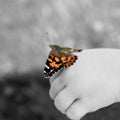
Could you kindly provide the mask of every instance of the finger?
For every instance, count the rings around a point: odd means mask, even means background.
[[[72,95],[71,94],[68,89],[68,87],[67,87],[63,89],[56,97],[54,102],[57,109],[63,113],[65,113],[66,109],[68,109],[68,107],[72,104],[75,99],[76,98]]]
[[[57,78],[58,78],[61,73],[62,73],[63,69],[60,70],[53,75],[49,80],[49,81],[51,85],[53,81]]]
[[[85,114],[89,112],[88,108],[80,99],[78,100],[77,100],[67,109],[66,114],[70,119],[76,120],[80,120]]]
[[[59,79],[56,79],[56,80],[52,82],[49,92],[50,97],[53,99],[55,99],[56,95],[67,86],[63,83],[63,81]]]

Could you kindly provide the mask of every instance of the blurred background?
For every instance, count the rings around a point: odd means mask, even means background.
[[[54,106],[53,102],[49,96],[49,81],[44,79],[43,74],[44,65],[48,55],[50,48],[46,45],[51,44],[62,44],[69,47],[88,49],[95,48],[120,48],[120,0],[81,0],[77,1],[73,0],[0,0],[0,120],[69,120],[66,116],[62,115]],[[81,120],[119,120],[120,116],[120,103],[115,104],[97,111],[93,113],[88,114]],[[45,35],[48,31],[49,35]]]

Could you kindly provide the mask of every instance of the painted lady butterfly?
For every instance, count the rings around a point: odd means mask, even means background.
[[[57,45],[49,45],[52,50],[51,50],[47,60],[46,63],[44,70],[44,74],[45,78],[50,78],[53,74],[59,70],[64,69],[62,68],[67,68],[74,64],[76,62],[77,58],[77,56],[71,53],[76,52],[80,52],[83,50],[81,49],[76,49],[64,47],[61,47]]]

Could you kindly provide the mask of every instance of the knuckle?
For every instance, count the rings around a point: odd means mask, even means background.
[[[66,114],[68,117],[68,118],[78,120],[81,118],[79,112],[75,110],[68,110]]]
[[[63,94],[61,93],[57,95],[55,99],[54,103],[56,107],[60,112],[65,113],[65,109],[66,110],[68,105],[67,104],[69,103],[66,103],[66,100]]]

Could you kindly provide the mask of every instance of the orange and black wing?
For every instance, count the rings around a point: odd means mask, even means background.
[[[44,77],[47,78],[51,78],[49,77],[53,76],[53,74],[64,67],[60,58],[51,54],[48,56],[48,58],[45,65],[44,72]]]
[[[76,55],[72,54],[67,54],[66,56],[62,56],[61,59],[61,60],[63,64],[64,68],[67,68],[74,64],[78,58]]]

